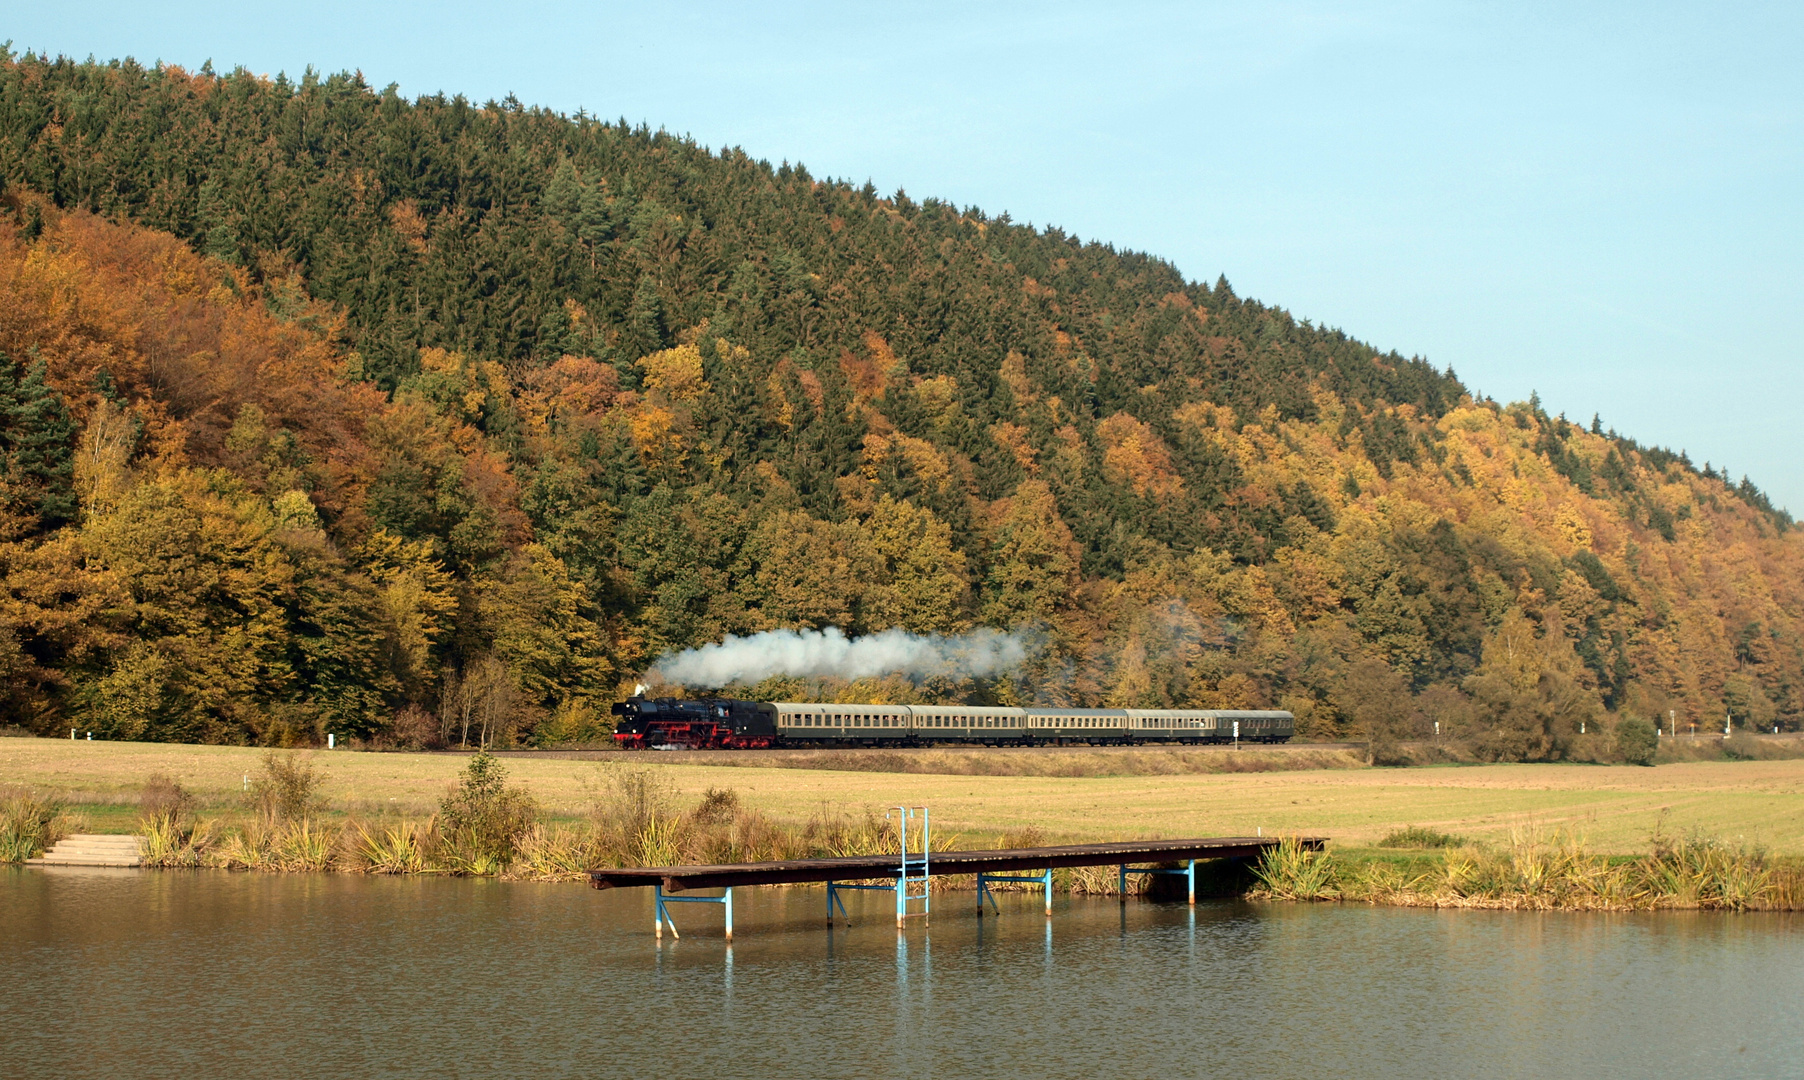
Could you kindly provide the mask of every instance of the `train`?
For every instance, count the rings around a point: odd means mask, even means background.
[[[1294,715],[1284,710],[1174,710],[986,707],[961,705],[855,705],[715,699],[680,699],[633,697],[612,706],[616,719],[615,741],[623,748],[741,749],[823,747],[900,747],[944,744],[974,746],[1068,745],[1198,745],[1236,742],[1283,743],[1294,737]]]

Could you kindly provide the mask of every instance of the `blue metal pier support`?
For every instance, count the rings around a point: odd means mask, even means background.
[[[732,887],[725,888],[722,895],[717,897],[675,896],[665,894],[661,882],[655,885],[655,901],[654,928],[655,936],[662,939],[664,926],[668,925],[673,938],[680,939],[680,935],[667,909],[667,904],[681,902],[719,904],[724,906],[724,918],[725,939],[730,942],[733,935],[733,914]]]
[[[1052,913],[1053,879],[1053,870],[1049,866],[1041,875],[1033,877],[1001,875],[982,873],[977,873],[977,884],[978,898],[977,909],[979,918],[983,917],[985,899],[988,900],[993,911],[999,916],[1000,911],[990,888],[991,883],[1018,883],[1042,886],[1044,891],[1045,913],[1049,918]]]
[[[833,925],[834,909],[837,905],[841,916],[849,922],[849,915],[842,900],[838,894],[847,890],[893,891],[896,887],[889,884],[870,885],[848,884],[831,881],[826,883],[827,899],[827,921],[829,926]]]
[[[1120,865],[1119,888],[1121,903],[1125,906],[1128,896],[1127,878],[1130,873],[1149,875],[1181,875],[1186,878],[1188,899],[1188,903],[1194,905],[1196,901],[1195,877],[1196,859],[1189,859],[1183,869],[1171,868],[1133,868],[1126,864]]]

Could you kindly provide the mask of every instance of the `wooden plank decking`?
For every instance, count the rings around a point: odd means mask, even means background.
[[[1189,860],[1253,857],[1281,842],[1273,836],[1139,841],[1016,849],[932,852],[927,871],[933,875],[1000,873],[1061,867],[1158,863]],[[899,854],[733,864],[607,869],[590,871],[591,885],[599,889],[661,885],[666,892],[757,885],[896,878],[899,874]],[[1305,848],[1320,850],[1325,841],[1313,837],[1300,839]]]

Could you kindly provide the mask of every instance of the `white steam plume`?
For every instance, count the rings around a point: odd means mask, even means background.
[[[742,637],[728,635],[723,641],[664,656],[649,671],[667,683],[709,688],[756,682],[773,676],[855,679],[898,674],[914,679],[933,677],[986,677],[1014,669],[1027,659],[1027,647],[1021,636],[985,628],[957,637],[914,635],[898,628],[858,638],[847,638],[838,628],[821,630],[773,630]]]

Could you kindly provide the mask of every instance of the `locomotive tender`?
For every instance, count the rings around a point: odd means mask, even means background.
[[[896,747],[941,744],[1000,746],[1021,745],[1136,745],[1150,743],[1193,745],[1236,741],[1282,743],[1294,736],[1294,717],[1290,712],[1263,710],[1099,710],[1052,707],[1017,708],[970,706],[849,705],[713,699],[649,699],[637,695],[611,708],[618,719],[614,739],[624,748],[672,747],[695,748],[790,748],[814,746]]]

